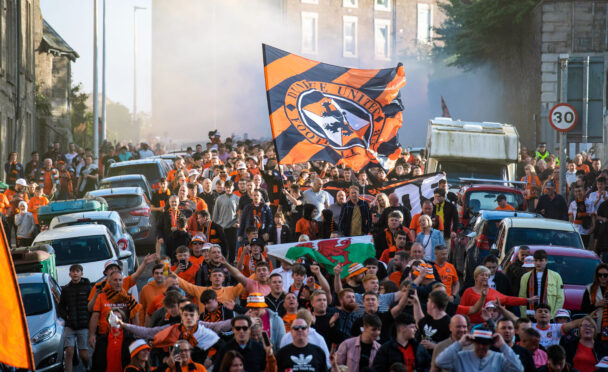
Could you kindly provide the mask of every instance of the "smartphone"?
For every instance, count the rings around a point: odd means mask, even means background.
[[[263,342],[266,347],[270,347],[271,345],[268,334],[266,331],[263,331],[262,334]]]
[[[410,287],[408,293],[408,297],[412,296],[417,288],[417,285],[415,283],[411,283],[409,287]]]
[[[180,265],[184,267],[186,267],[187,263],[186,264],[186,260],[179,260],[179,265]]]

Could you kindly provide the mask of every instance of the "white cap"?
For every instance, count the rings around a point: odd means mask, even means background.
[[[237,170],[242,169],[247,169],[247,167],[245,163],[243,162],[238,162],[236,168]]]
[[[16,184],[19,185],[26,187],[28,186],[26,180],[22,178],[20,178],[16,180]]]

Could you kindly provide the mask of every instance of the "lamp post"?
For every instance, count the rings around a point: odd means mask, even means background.
[[[102,5],[102,92],[101,115],[101,141],[105,142],[107,134],[106,125],[106,60],[106,0],[103,0]]]
[[[99,153],[99,124],[98,117],[99,119],[98,100],[98,68],[97,61],[98,57],[97,53],[97,0],[94,0],[94,20],[93,24],[94,28],[93,43],[93,101],[93,132],[94,130],[93,139],[93,153],[95,159],[98,159]]]
[[[133,125],[135,128],[138,122],[137,117],[137,77],[136,73],[137,67],[137,43],[136,14],[137,10],[144,10],[147,8],[138,6],[134,6],[134,24],[133,22],[134,29],[133,44],[134,48],[133,63]]]

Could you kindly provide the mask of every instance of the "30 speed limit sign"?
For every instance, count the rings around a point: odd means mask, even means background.
[[[553,107],[550,111],[549,116],[549,120],[552,127],[558,131],[563,132],[567,132],[573,129],[576,125],[578,118],[577,113],[573,106],[566,103],[559,103]]]

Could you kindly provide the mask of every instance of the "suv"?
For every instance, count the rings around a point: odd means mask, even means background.
[[[464,248],[464,252],[460,252],[454,256],[461,257],[464,255],[464,275],[465,281],[472,277],[474,269],[483,262],[483,259],[490,253],[490,250],[479,249],[479,239],[487,239],[488,243],[488,247],[492,247],[496,240],[499,226],[502,220],[509,217],[528,218],[534,218],[539,216],[534,213],[488,210],[481,210],[479,214],[470,220],[467,237],[470,238]]]
[[[33,245],[47,244],[52,246],[55,251],[55,260],[59,285],[65,285],[71,280],[69,276],[69,267],[73,264],[82,264],[84,275],[93,282],[103,279],[104,264],[109,260],[121,260],[125,263],[132,254],[127,250],[120,250],[107,228],[102,225],[87,225],[61,227],[43,231],[35,238]],[[123,274],[127,277],[127,263],[123,264]]]
[[[26,316],[36,371],[64,370],[63,365],[64,359],[65,323],[59,313],[59,304],[61,289],[54,279],[47,274],[41,273],[25,273],[16,275]]]
[[[144,191],[149,199],[152,200],[152,188],[147,180],[146,176],[139,174],[132,174],[121,176],[107,177],[102,180],[99,185],[99,189],[104,189],[122,187],[141,187]]]
[[[573,248],[584,249],[584,245],[581,237],[574,225],[570,222],[558,220],[541,218],[529,218],[514,217],[510,218],[505,218],[500,224],[496,240],[492,249],[497,249],[499,256],[499,262],[502,262],[506,256],[510,253],[513,247],[523,245],[543,245],[569,247]]]
[[[132,237],[128,232],[118,212],[114,211],[105,211],[103,212],[91,212],[75,213],[54,217],[49,226],[51,230],[56,228],[68,226],[92,224],[97,224],[106,226],[116,242],[121,251],[127,250],[131,252],[131,256],[128,260],[128,272],[131,273],[135,271],[137,267],[136,251],[134,241]]]
[[[119,188],[101,189],[88,192],[85,196],[92,196],[104,198],[108,204],[108,209],[118,212],[127,228],[127,230],[133,237],[135,243],[151,244],[155,244],[154,224],[152,220],[151,207],[150,201],[143,190],[139,187],[117,187]]]
[[[501,194],[505,195],[507,203],[519,211],[527,211],[527,204],[522,191],[514,188],[501,185],[489,184],[480,184],[471,186],[466,188],[461,196],[461,221],[465,226],[471,218],[481,210],[495,210],[497,206],[496,200],[497,196]]]
[[[133,160],[115,163],[111,164],[107,175],[108,177],[119,176],[134,174],[140,174],[145,176],[154,189],[159,188],[158,184],[161,178],[166,178],[171,168],[164,159],[147,158],[145,159]]]

